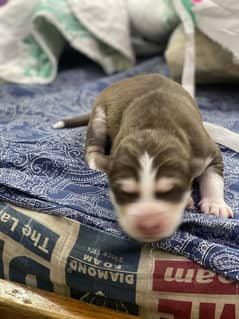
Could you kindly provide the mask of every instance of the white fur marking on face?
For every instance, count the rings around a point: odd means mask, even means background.
[[[156,170],[153,166],[153,159],[146,151],[139,160],[140,164],[139,178],[139,182],[138,182],[132,178],[119,180],[119,182],[125,191],[140,191],[140,197],[135,201],[124,205],[120,205],[116,202],[114,194],[112,192],[111,196],[119,222],[124,231],[130,236],[135,239],[143,241],[155,241],[169,236],[174,233],[181,222],[184,210],[185,209],[190,196],[190,191],[185,191],[181,201],[177,203],[156,199],[154,194],[156,190],[166,192],[173,188],[175,184],[179,184],[180,180],[173,178],[166,178],[166,177],[156,180]],[[149,225],[152,224],[152,235],[150,232],[150,225],[149,228],[149,234],[139,227],[140,219],[143,226],[146,219]],[[158,228],[155,234],[154,227]]]
[[[124,231],[130,236],[135,239],[148,242],[155,241],[168,237],[174,233],[181,222],[184,210],[186,207],[188,200],[190,196],[190,192],[185,192],[182,201],[179,203],[173,203],[161,201],[159,202],[154,201],[144,202],[138,202],[131,204],[121,206],[116,203],[114,199],[114,195],[112,193],[112,197],[118,218],[119,223]],[[141,217],[146,218],[144,217],[148,215],[155,220],[155,225],[161,220],[163,225],[159,233],[150,237],[145,238],[143,234],[139,232],[135,226],[137,222]]]
[[[153,158],[149,156],[149,155],[146,151],[143,156],[140,159],[141,170],[139,175],[140,177],[140,181],[141,197],[143,200],[148,199],[148,200],[153,198],[154,189],[155,185],[155,181],[156,171],[153,167]]]
[[[132,193],[140,191],[139,190],[139,186],[136,180],[132,178],[127,178],[129,179],[122,179],[117,181],[117,184],[120,184],[122,190],[126,192]]]
[[[175,178],[167,177],[162,177],[157,181],[156,186],[156,191],[161,192],[167,192],[171,190],[175,185],[179,183],[179,180]]]

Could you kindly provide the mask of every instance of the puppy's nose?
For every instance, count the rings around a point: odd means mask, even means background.
[[[141,217],[136,223],[136,228],[138,232],[145,236],[151,236],[155,235],[159,233],[161,229],[161,225],[158,219],[157,220],[157,216],[144,216],[146,217]]]

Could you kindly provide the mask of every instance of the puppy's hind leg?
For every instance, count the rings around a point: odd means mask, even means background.
[[[199,179],[201,196],[200,208],[203,213],[209,214],[213,214],[217,216],[226,217],[233,217],[233,213],[230,207],[225,203],[224,196],[224,188],[223,169],[223,165],[221,155],[218,149],[216,157],[209,167],[207,167]]]
[[[88,165],[91,169],[98,170],[106,170],[108,165],[108,158],[105,154],[105,149],[107,141],[107,132],[106,115],[104,107],[100,105],[96,105],[93,110],[88,126],[87,133],[87,137],[85,149],[85,159]]]

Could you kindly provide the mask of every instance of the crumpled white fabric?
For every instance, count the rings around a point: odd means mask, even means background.
[[[144,38],[155,43],[161,43],[166,41],[169,35],[174,29],[180,21],[180,19],[177,14],[172,4],[172,0],[127,0],[127,4],[128,12],[133,29]]]
[[[129,61],[134,62],[134,53],[132,49],[130,37],[130,30],[127,6],[125,0],[93,0],[66,0],[72,12],[75,16],[94,37],[106,44],[127,58]],[[120,59],[118,54],[111,66],[109,61],[105,62],[109,64],[108,73],[114,72],[117,68],[117,59]],[[101,59],[106,59],[112,58],[112,55],[101,57]]]
[[[194,0],[191,1],[195,3],[193,10],[196,19],[196,23],[201,30],[210,37],[232,52],[235,58],[238,60],[239,54],[239,1],[231,0],[227,2],[220,0]],[[194,98],[195,92],[195,52],[194,29],[193,19],[181,0],[173,0],[173,4],[176,11],[180,17],[183,24],[186,40],[184,65],[182,79],[182,85]],[[209,134],[214,141],[227,147],[239,153],[239,134],[238,134],[218,125],[210,123],[204,122],[204,125]]]
[[[19,54],[27,56],[28,54],[27,50],[24,44],[21,40],[27,36],[31,32],[32,28],[31,19],[35,8],[39,0],[33,0],[28,2],[20,0],[12,0],[6,5],[0,8],[0,78],[7,80],[19,82],[18,81],[21,76],[22,72],[22,65],[19,64]],[[16,14],[18,11],[18,15]]]
[[[239,63],[239,0],[233,0],[226,1],[220,0],[191,0],[193,4],[192,9],[192,13],[195,19],[197,28],[198,28],[211,39],[219,44],[224,48],[231,52],[233,55],[235,62]],[[173,0],[174,7],[183,24],[186,39],[185,60],[182,80],[182,84],[194,97],[194,89],[195,85],[194,81],[195,67],[195,60],[194,27],[194,22],[192,17],[188,11],[182,0]]]
[[[197,27],[203,32],[210,38],[232,53],[238,64],[239,62],[239,0],[203,0],[199,2],[195,1],[193,8],[193,10],[196,20]]]
[[[21,0],[12,0],[0,7],[0,79],[7,81],[22,83],[48,83],[53,81],[57,73],[57,66],[60,54],[66,41],[74,48],[87,56],[102,66],[106,73],[111,73],[124,70],[133,66],[135,58],[131,43],[129,21],[126,3],[126,0],[97,0],[93,1],[83,0],[33,0],[29,1]]]

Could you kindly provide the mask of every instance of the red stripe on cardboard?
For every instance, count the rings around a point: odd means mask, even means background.
[[[175,260],[169,259],[171,260],[156,260],[154,264],[153,283],[153,291],[170,292],[197,293],[208,294],[231,294],[233,295],[238,294],[238,290],[237,283],[226,279],[223,277],[218,275],[211,271],[205,269],[199,265],[190,261],[185,261]]]

